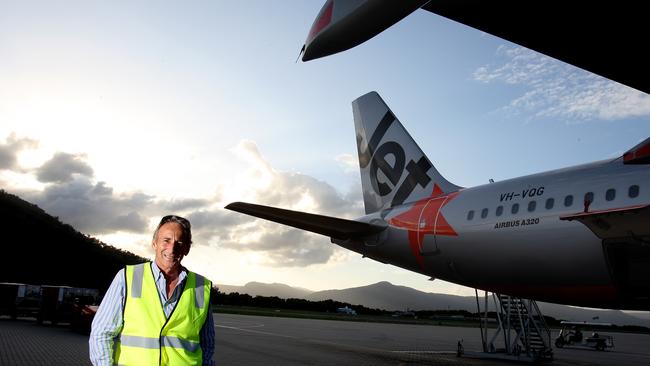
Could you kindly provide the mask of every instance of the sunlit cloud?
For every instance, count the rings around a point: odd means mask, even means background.
[[[223,196],[235,200],[245,199],[261,204],[334,216],[350,217],[360,210],[355,210],[361,202],[350,199],[326,182],[317,179],[308,175],[294,172],[277,171],[267,162],[259,151],[257,145],[251,140],[241,141],[233,151],[245,164],[246,168],[242,168],[242,175],[236,178],[229,187],[224,189],[230,192]],[[233,195],[234,190],[237,194]]]
[[[25,192],[21,195],[31,202],[36,204],[51,215],[58,216],[62,221],[71,225],[80,231],[89,234],[105,234],[120,231],[136,233],[143,233],[148,227],[147,222],[142,213],[152,203],[153,197],[139,192],[114,194],[111,188],[106,186],[103,182],[95,183],[88,177],[78,177],[69,182],[58,184],[51,184],[42,191]]]
[[[284,172],[273,169],[264,158],[253,141],[247,140],[240,143],[234,150],[247,165],[241,182],[253,182],[257,179],[262,179],[261,183],[248,183],[251,190],[247,195],[253,203],[340,217],[349,217],[358,210],[360,203],[342,194],[327,183],[307,175],[293,172]],[[268,266],[291,267],[304,266],[329,262],[335,254],[335,247],[330,243],[328,238],[246,216],[240,215],[243,219],[218,214],[216,219],[225,222],[230,228],[228,234],[217,234],[221,239],[219,245],[242,252],[263,253],[263,257],[256,257],[258,262]]]
[[[482,66],[473,73],[474,79],[485,83],[499,82],[514,85],[519,85],[525,88],[524,92],[513,100],[503,110],[515,114],[532,114],[532,118],[554,117],[578,122],[597,119],[606,120],[613,120],[650,115],[650,96],[644,93],[564,63],[522,47],[500,46],[496,56],[501,59],[501,63]]]
[[[221,242],[222,247],[236,250],[245,253],[255,253],[258,264],[276,267],[302,267],[314,264],[327,263],[334,254],[334,245],[330,243],[328,238],[300,230],[288,228],[276,224],[259,222],[252,226],[239,226],[232,229],[233,240]]]
[[[68,182],[72,180],[74,175],[80,175],[90,177],[92,177],[94,173],[92,169],[85,160],[86,156],[79,154],[70,154],[62,152],[57,152],[53,157],[36,170],[36,176],[39,181],[45,183],[53,182],[62,183]]]
[[[167,211],[174,212],[179,212],[186,211],[192,209],[199,209],[206,206],[210,204],[211,200],[207,199],[186,198],[184,199],[173,199],[164,203],[162,205]],[[218,200],[218,197],[211,199],[214,200]]]
[[[350,217],[361,211],[361,198],[360,194],[340,193],[329,184],[304,174],[279,171],[273,168],[259,151],[254,141],[244,140],[230,151],[243,162],[241,171],[230,180],[217,186],[212,196],[203,198],[181,197],[165,198],[138,191],[118,192],[107,182],[94,180],[94,172],[85,155],[56,152],[41,165],[28,171],[44,185],[41,189],[25,189],[15,185],[11,187],[12,191],[82,232],[104,238],[118,241],[121,247],[127,247],[139,253],[148,253],[148,238],[162,213],[174,213],[186,216],[192,224],[193,240],[196,245],[233,250],[252,260],[258,265],[270,267],[299,267],[345,260],[346,256],[325,237],[223,209],[231,197],[236,197],[253,203],[340,217]],[[12,160],[19,148],[4,148],[13,154],[7,154],[11,169],[21,170],[20,164]]]
[[[359,168],[359,164],[358,159],[357,157],[350,154],[339,154],[335,159],[344,170],[347,173],[353,172],[357,172]]]
[[[21,170],[18,163],[18,154],[24,150],[36,148],[38,145],[37,141],[27,138],[20,138],[13,134],[9,135],[4,143],[0,143],[0,170]]]
[[[220,246],[222,242],[227,242],[233,240],[233,230],[240,225],[250,221],[247,217],[241,214],[218,207],[212,210],[204,209],[192,212],[186,218],[191,222],[195,239],[193,241],[197,243],[203,243],[216,246]]]

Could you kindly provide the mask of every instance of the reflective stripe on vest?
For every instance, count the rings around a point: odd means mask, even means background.
[[[191,352],[195,352],[200,348],[200,343],[192,342],[175,337],[165,336],[150,338],[138,336],[121,335],[119,340],[120,340],[121,345],[126,346],[143,348],[156,349],[160,347],[161,341],[163,346],[182,349]]]
[[[127,266],[125,271],[126,285],[126,302],[124,312],[124,325],[119,339],[116,343],[115,361],[120,365],[200,365],[202,360],[199,333],[208,315],[207,312],[210,295],[211,282],[199,275],[192,272],[188,272],[181,295],[169,318],[166,318],[151,268],[151,263],[145,263],[133,266]]]

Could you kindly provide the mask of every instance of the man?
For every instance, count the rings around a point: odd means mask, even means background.
[[[163,217],[153,235],[152,245],[155,251],[155,261],[126,267],[118,272],[107,292],[93,320],[89,343],[91,362],[95,365],[211,365],[214,346],[214,327],[210,302],[211,281],[189,271],[181,265],[182,258],[189,253],[191,242],[191,227],[188,220],[178,216],[171,215]]]

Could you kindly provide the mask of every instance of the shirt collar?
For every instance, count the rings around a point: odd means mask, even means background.
[[[162,278],[164,278],[164,276],[162,272],[158,266],[156,265],[154,261],[150,262],[150,263],[152,270],[153,275],[155,280],[158,281]],[[181,271],[180,271],[178,283],[180,283],[184,281],[187,276],[187,269],[183,266],[181,266]]]

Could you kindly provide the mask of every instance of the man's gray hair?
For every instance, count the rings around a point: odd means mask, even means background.
[[[183,232],[183,236],[184,236],[188,245],[192,243],[191,225],[188,219],[175,215],[168,215],[163,217],[155,230],[153,235],[153,239],[156,240],[160,227],[167,223],[172,222],[179,224],[181,227]]]

